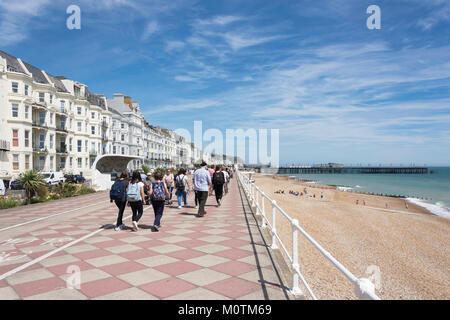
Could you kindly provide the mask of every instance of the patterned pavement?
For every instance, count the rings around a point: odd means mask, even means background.
[[[253,216],[243,204],[240,191],[235,178],[231,183],[229,195],[225,196],[221,207],[215,206],[215,197],[209,197],[207,205],[207,215],[203,218],[197,218],[191,195],[187,202],[193,206],[179,209],[175,206],[166,207],[160,232],[151,232],[154,217],[151,205],[144,207],[145,212],[139,224],[140,230],[134,233],[129,229],[117,232],[111,228],[116,219],[117,207],[109,202],[107,192],[8,210],[0,211],[0,299],[163,299],[186,300],[227,300],[234,299],[257,300],[279,300],[292,299],[264,242]],[[69,289],[66,281],[75,278],[71,271],[73,267],[80,268],[81,288]],[[131,210],[126,208],[124,224],[131,226]]]

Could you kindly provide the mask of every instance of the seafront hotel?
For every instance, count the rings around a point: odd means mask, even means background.
[[[221,156],[204,153],[191,142],[186,142],[185,138],[172,131],[150,123],[145,119],[138,102],[122,94],[116,94],[111,98],[106,98],[103,94],[93,94],[85,84],[59,76],[52,75],[5,52],[0,51],[0,138],[0,179],[16,179],[20,173],[30,169],[47,172],[63,171],[64,173],[81,174],[89,178],[92,173],[92,166],[98,155],[117,155],[132,156],[136,158],[129,165],[130,170],[139,169],[144,165],[151,167],[190,167],[201,159],[211,164],[229,162]]]

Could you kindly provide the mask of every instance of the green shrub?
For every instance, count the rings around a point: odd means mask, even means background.
[[[45,198],[37,197],[35,197],[31,199],[31,204],[43,203],[48,201],[50,201]]]
[[[68,183],[63,183],[61,189],[61,197],[65,198],[70,197],[72,197],[76,195],[77,189],[76,185]]]
[[[91,194],[97,192],[94,189],[90,188],[85,185],[82,185],[78,191],[75,193],[78,195],[82,195]]]
[[[19,203],[13,200],[4,198],[2,199],[0,199],[0,210],[4,209],[8,209],[13,208],[19,206]]]

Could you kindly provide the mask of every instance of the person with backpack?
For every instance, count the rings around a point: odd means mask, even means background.
[[[163,180],[163,175],[160,171],[155,171],[153,175],[155,182],[152,183],[150,187],[149,194],[154,211],[155,216],[154,225],[154,229],[157,233],[161,227],[161,219],[163,215],[164,208],[166,199],[169,199],[170,195],[166,184]]]
[[[216,166],[215,171],[213,175],[212,183],[214,187],[215,195],[218,206],[220,206],[223,195],[224,185],[226,183],[225,176],[222,170],[221,166]]]
[[[141,218],[143,214],[143,201],[145,200],[144,185],[139,171],[133,171],[131,182],[129,184],[127,194],[127,199],[130,204],[132,211],[132,217],[133,231],[138,231],[138,223]]]
[[[187,206],[187,204],[188,182],[186,174],[186,170],[183,168],[181,168],[178,173],[177,177],[175,178],[176,184],[176,194],[178,198],[178,209],[181,209],[181,203],[182,197],[184,202],[184,206]]]
[[[126,207],[127,199],[127,190],[129,182],[128,179],[128,175],[127,171],[123,171],[119,179],[118,178],[111,188],[110,193],[110,201],[112,202],[114,201],[119,210],[118,216],[116,224],[115,231],[123,230],[125,226],[122,220],[124,211]]]

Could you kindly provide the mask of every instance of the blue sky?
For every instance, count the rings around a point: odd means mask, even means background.
[[[62,75],[87,84],[92,91],[110,96],[119,91],[139,101],[148,121],[171,129],[184,128],[192,131],[194,120],[203,120],[204,129],[249,128],[280,129],[280,158],[282,164],[338,162],[349,164],[361,163],[450,165],[450,2],[443,0],[393,0],[253,1],[248,0],[206,1],[184,0],[164,1],[118,0],[76,1],[24,0],[15,2],[0,0],[0,48],[55,75]],[[71,4],[79,5],[82,12],[81,30],[67,30],[66,25],[66,8]],[[373,4],[380,6],[382,14],[381,30],[370,30],[366,28],[367,7]]]

